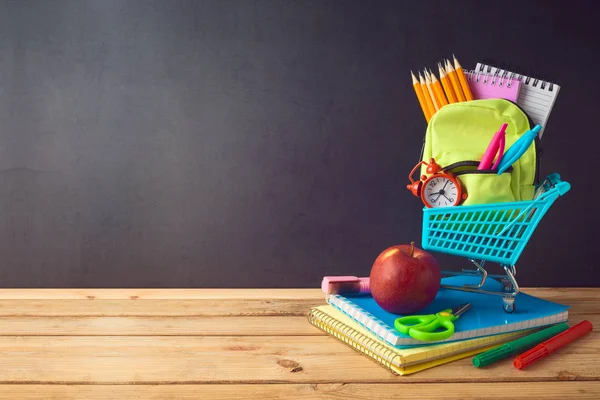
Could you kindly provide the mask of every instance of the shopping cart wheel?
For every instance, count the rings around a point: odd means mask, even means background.
[[[503,297],[503,308],[506,313],[512,313],[514,312],[516,308],[515,299],[514,297]]]

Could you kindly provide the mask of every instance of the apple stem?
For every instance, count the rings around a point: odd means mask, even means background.
[[[411,242],[411,250],[409,256],[412,257],[414,253],[414,242],[415,241]]]

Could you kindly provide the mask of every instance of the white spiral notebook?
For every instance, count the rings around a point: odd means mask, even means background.
[[[541,139],[547,125],[549,117],[561,87],[557,84],[503,69],[482,63],[477,63],[475,69],[470,73],[474,74],[481,73],[507,79],[518,79],[521,83],[516,103],[530,116],[534,123],[542,126],[539,136]]]

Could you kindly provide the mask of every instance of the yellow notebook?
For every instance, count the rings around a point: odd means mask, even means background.
[[[488,350],[508,341],[524,336],[536,330],[535,329],[520,331],[440,344],[406,348],[397,348],[379,339],[349,317],[331,305],[324,305],[312,308],[308,315],[309,322],[313,325],[341,341],[350,347],[373,360],[396,375],[407,375],[456,360],[468,357]]]

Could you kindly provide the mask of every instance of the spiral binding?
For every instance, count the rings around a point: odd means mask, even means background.
[[[353,307],[352,303],[348,301],[341,296],[337,295],[331,295],[328,301],[340,311],[362,324],[365,328],[376,336],[385,340],[389,339],[389,336],[396,337],[396,334],[386,327],[385,323],[370,313],[364,310],[360,311]],[[366,322],[370,320],[370,323]]]
[[[478,71],[473,70],[469,71],[478,75],[482,73],[487,76],[493,76],[497,75],[501,71],[505,72],[503,74],[509,79],[516,79],[529,86],[538,88],[538,84],[542,90],[546,90],[546,87],[548,87],[548,91],[553,91],[554,85],[550,79],[538,78],[533,78],[528,75],[536,75],[534,74],[521,74],[508,71],[514,68],[505,68],[501,66],[496,67],[496,71],[492,74],[492,64],[496,65],[497,64],[484,62],[480,66]],[[506,86],[510,87],[510,84]]]
[[[350,348],[359,353],[368,355],[373,360],[395,374],[398,373],[392,369],[392,365],[399,367],[393,360],[400,357],[384,345],[358,332],[349,326],[319,310],[313,309],[307,316],[309,322],[313,325],[339,339]]]
[[[488,79],[491,78],[490,86],[495,86],[496,84],[500,87],[506,85],[507,89],[512,87],[511,81],[513,74],[509,77],[509,72],[498,69],[493,73],[485,73],[480,69],[479,71],[475,70],[469,70],[466,76],[469,81],[476,81],[477,83],[488,84]],[[481,82],[482,77],[483,81]]]

